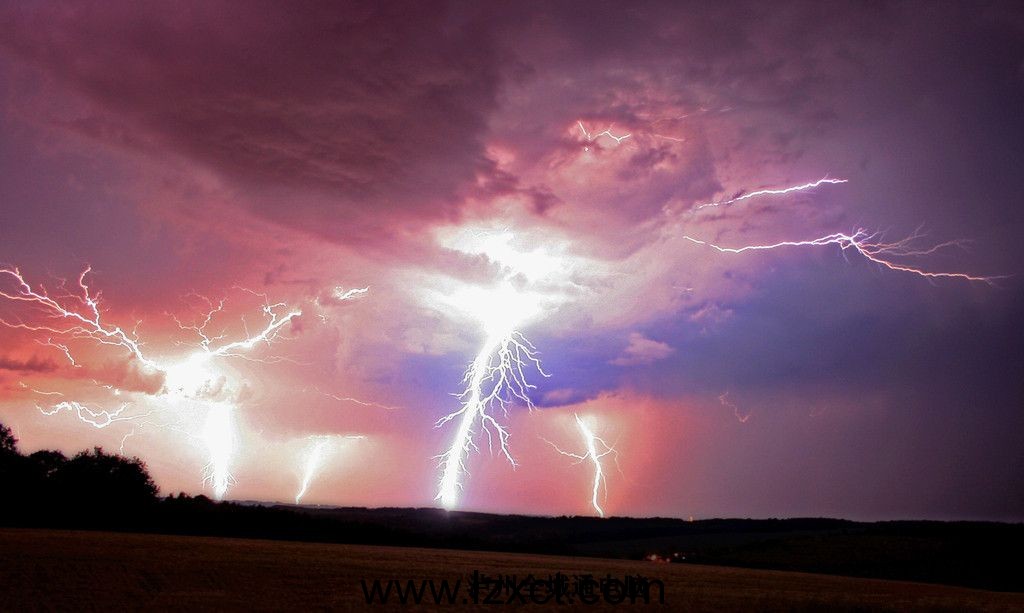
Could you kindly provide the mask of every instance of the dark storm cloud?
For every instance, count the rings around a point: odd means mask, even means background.
[[[0,356],[0,370],[6,370],[20,372],[33,372],[42,373],[55,371],[58,367],[54,361],[33,356],[27,359],[20,359]]]
[[[457,209],[460,190],[492,171],[480,141],[488,111],[493,109],[500,59],[492,41],[491,25],[473,10],[453,11],[444,5],[420,3],[319,3],[296,5],[215,2],[155,11],[135,3],[9,5],[4,11],[3,44],[9,52],[49,72],[95,103],[95,115],[78,118],[74,125],[98,138],[117,141],[122,134],[135,134],[123,144],[170,149],[212,167],[246,187],[244,194],[259,212],[281,222],[331,237],[352,237],[363,229],[410,219],[450,218]]]
[[[609,299],[595,282],[597,310],[626,314],[601,319],[595,311],[552,317],[527,329],[553,376],[539,381],[538,404],[553,409],[624,389],[664,403],[667,411],[725,417],[692,472],[706,482],[706,514],[826,514],[866,516],[1024,517],[1024,402],[1020,276],[990,287],[881,270],[836,249],[776,251],[732,257],[662,243],[667,204],[686,233],[730,245],[811,238],[864,225],[900,238],[924,222],[932,240],[974,239],[967,249],[931,254],[919,263],[928,269],[1015,275],[1024,274],[1024,172],[1024,13],[1018,3],[829,2],[588,2],[487,5],[416,3],[273,4],[220,2],[142,7],[136,3],[11,4],[0,10],[0,69],[33,77],[0,80],[6,111],[0,141],[3,260],[36,262],[53,254],[73,269],[97,252],[136,273],[143,288],[133,306],[166,284],[170,294],[226,260],[216,243],[196,242],[197,261],[138,256],[149,245],[175,243],[178,234],[141,236],[149,210],[172,204],[146,190],[177,172],[188,180],[176,188],[195,210],[247,208],[276,233],[283,226],[346,244],[375,243],[382,269],[371,280],[347,271],[325,284],[320,260],[302,268],[266,246],[262,236],[244,239],[243,267],[257,254],[281,258],[262,279],[286,301],[289,283],[326,297],[334,283],[375,285],[367,299],[336,309],[352,323],[309,359],[333,365],[317,385],[341,385],[337,346],[352,341],[350,365],[380,361],[382,387],[410,397],[410,430],[446,411],[477,332],[388,299],[392,255],[475,285],[491,283],[500,268],[485,258],[437,249],[430,230],[460,216],[488,221],[504,212],[496,195],[524,200],[523,224],[564,232],[575,254],[594,255],[631,282]],[[788,198],[766,199],[683,218],[693,203],[819,178],[827,173],[851,182]],[[665,461],[650,489],[665,493],[664,512],[683,513],[696,497],[663,479],[680,466],[682,428],[661,428]],[[595,132],[611,124],[635,134],[623,147],[599,147],[584,157],[578,119]],[[47,148],[46,130],[82,138],[81,161],[25,154]],[[155,394],[163,383],[113,363],[101,380]],[[146,187],[127,190],[110,206],[106,187],[135,179]],[[267,407],[267,424],[292,420],[284,404]],[[740,424],[719,396],[726,392],[750,421]],[[132,160],[123,170],[101,156],[108,148]],[[402,433],[402,453],[433,454]],[[255,217],[242,211],[216,229],[236,235],[235,219]],[[333,249],[305,236],[310,253]],[[311,428],[328,417],[326,408],[307,419]],[[673,300],[659,298],[678,280]],[[588,311],[582,299],[565,310]],[[81,234],[77,250],[65,236]]]

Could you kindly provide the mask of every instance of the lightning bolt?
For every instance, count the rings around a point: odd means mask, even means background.
[[[63,297],[77,306],[66,306],[50,296],[45,290],[36,290],[26,280],[18,268],[0,268],[0,276],[12,277],[17,290],[13,293],[0,289],[0,297],[13,301],[28,303],[36,307],[52,319],[66,321],[66,327],[28,324],[23,321],[10,322],[0,317],[0,324],[10,328],[90,339],[101,344],[119,346],[124,348],[143,363],[155,369],[159,368],[157,364],[143,354],[139,340],[118,326],[103,322],[99,306],[100,295],[91,293],[85,279],[92,269],[88,265],[79,276],[77,280],[79,292]]]
[[[60,392],[54,391],[42,391],[29,386],[23,382],[19,382],[18,385],[22,388],[30,391],[37,394],[41,395],[60,396],[64,396],[64,394]]]
[[[508,284],[501,288],[486,294],[470,294],[463,296],[463,304],[476,314],[486,333],[486,340],[466,371],[464,377],[465,389],[457,396],[461,401],[460,408],[436,421],[436,427],[457,419],[458,424],[453,442],[446,452],[440,456],[442,473],[436,497],[445,508],[452,508],[458,503],[458,495],[462,488],[459,478],[467,472],[464,460],[471,449],[478,449],[473,441],[474,426],[479,420],[480,428],[487,434],[489,447],[492,451],[496,440],[500,451],[514,467],[516,463],[508,448],[509,433],[488,411],[496,407],[506,414],[511,403],[518,401],[530,408],[535,408],[528,392],[536,387],[527,381],[526,370],[533,367],[543,376],[550,376],[543,370],[534,345],[514,327],[529,312],[522,296]]]
[[[209,307],[194,324],[184,324],[175,316],[171,316],[181,329],[196,334],[199,339],[198,349],[177,360],[159,359],[145,353],[137,332],[139,322],[131,332],[104,319],[100,293],[92,291],[86,279],[93,270],[87,265],[78,278],[74,291],[54,295],[42,287],[33,287],[17,267],[0,268],[0,279],[8,279],[13,287],[0,290],[0,297],[16,303],[29,305],[50,321],[41,323],[0,318],[0,324],[9,328],[48,334],[46,341],[36,340],[39,344],[61,350],[75,368],[80,366],[67,345],[54,341],[53,336],[92,341],[101,345],[121,347],[137,360],[154,371],[165,375],[165,385],[162,391],[180,401],[195,401],[214,376],[211,363],[214,358],[223,357],[254,359],[244,355],[262,344],[269,345],[280,336],[285,326],[303,313],[281,302],[271,303],[266,295],[243,288],[235,288],[262,298],[261,312],[265,319],[265,324],[253,333],[246,329],[242,338],[227,340],[227,333],[214,334],[208,330],[216,317],[225,311],[225,299],[215,302],[197,294]],[[230,473],[230,463],[236,451],[236,439],[232,405],[223,402],[211,403],[199,436],[209,452],[209,460],[203,471],[205,484],[210,484],[216,497],[220,500],[234,480]],[[42,413],[49,416],[67,412],[93,427],[104,428],[114,423],[140,419],[151,414],[131,415],[126,413],[131,403],[124,403],[114,410],[104,410],[69,399],[47,407],[37,406]],[[354,290],[334,297],[346,300],[366,293],[367,288]],[[63,289],[67,282],[61,280],[59,287]]]
[[[98,429],[104,428],[116,422],[138,419],[150,414],[140,415],[123,416],[124,411],[129,407],[131,403],[123,403],[116,411],[96,410],[92,409],[85,405],[76,401],[63,401],[53,405],[48,409],[36,404],[37,409],[44,415],[52,416],[63,411],[68,411],[76,414],[78,419]]]
[[[309,449],[304,466],[300,487],[295,497],[295,503],[298,504],[306,493],[312,481],[319,471],[323,464],[326,457],[330,451],[332,441],[332,437],[324,436],[309,437],[313,440],[313,444]],[[348,435],[341,438],[344,439],[365,439],[364,435]]]
[[[134,427],[122,437],[119,448],[119,455],[125,455],[125,447],[128,439],[136,435],[136,430]]]
[[[600,505],[599,500],[602,487],[607,497],[607,480],[601,458],[611,455],[618,466],[617,452],[612,445],[607,444],[604,440],[595,434],[579,415],[574,413],[575,422],[580,432],[587,452],[582,455],[564,451],[550,441],[544,440],[562,455],[573,458],[579,463],[589,460],[593,466],[594,472],[591,493],[591,505],[600,517],[605,517],[604,511]],[[598,451],[599,444],[604,451]]]
[[[361,296],[365,294],[369,291],[369,287],[357,288],[346,290],[340,287],[336,287],[332,292],[332,296],[335,300],[344,301],[350,300]]]
[[[55,348],[63,353],[75,369],[82,367],[76,361],[72,355],[68,346],[63,344],[54,342],[53,340],[48,338],[45,342],[37,340],[36,342],[41,345]]]
[[[587,131],[582,122],[578,120],[577,124],[581,132],[588,142],[593,142],[600,137],[605,136],[613,140],[618,144],[632,136],[632,135],[628,133],[624,135],[618,136],[614,135],[611,131],[611,127],[601,132],[593,134]],[[585,150],[589,151],[589,146]]]
[[[729,205],[749,199],[767,195],[782,195],[812,189],[824,184],[843,184],[849,181],[845,179],[831,179],[826,177],[819,180],[789,187],[766,189],[750,192],[728,200],[705,203],[693,207],[693,210],[699,210],[711,207],[717,207]]]
[[[913,274],[929,279],[950,278],[992,284],[1003,276],[981,276],[958,272],[929,271],[922,268],[896,262],[893,258],[929,255],[943,248],[961,245],[963,241],[949,241],[927,247],[914,247],[915,243],[922,237],[919,232],[898,241],[888,242],[881,239],[881,234],[860,228],[850,234],[834,233],[815,239],[795,241],[782,241],[766,244],[747,245],[739,247],[725,247],[689,236],[682,236],[683,239],[702,246],[706,246],[723,253],[738,254],[753,251],[773,250],[788,247],[800,247],[838,245],[842,251],[852,250],[868,260],[891,270]]]
[[[311,392],[323,397],[331,399],[340,402],[348,402],[360,405],[366,407],[378,408],[389,411],[395,410],[399,410],[399,407],[386,405],[372,401],[367,401],[348,396],[341,396],[336,394],[325,392],[314,386],[314,387],[301,389],[305,393]]]
[[[729,393],[728,391],[718,396],[718,398],[721,405],[732,409],[734,415],[740,423],[746,423],[752,415],[751,411],[745,414],[741,414],[739,407],[734,403],[728,400]]]
[[[287,309],[287,305],[281,302],[271,304],[266,295],[243,288],[237,288],[264,299],[261,310],[268,320],[264,328],[255,334],[247,334],[243,339],[226,343],[217,347],[212,346],[214,342],[225,338],[225,333],[211,337],[207,330],[216,314],[223,312],[225,300],[219,300],[215,306],[210,299],[196,294],[192,294],[209,303],[210,309],[203,315],[201,323],[185,325],[175,316],[171,316],[181,329],[194,331],[200,338],[200,348],[211,357],[223,356],[240,357],[238,350],[250,350],[260,343],[270,344],[280,332],[281,328],[297,317],[302,316],[302,311],[298,309],[287,310],[283,315],[277,311]]]
[[[312,447],[307,457],[300,488],[295,497],[296,504],[298,504],[307,491],[310,483],[318,470],[322,462],[328,446],[328,440],[325,438],[319,438]]]
[[[202,433],[202,439],[206,444],[210,457],[208,464],[203,468],[204,476],[203,483],[211,486],[217,500],[221,500],[228,489],[235,481],[229,470],[232,457],[235,450],[236,437],[233,422],[233,411],[230,405],[223,403],[215,403],[209,412]]]

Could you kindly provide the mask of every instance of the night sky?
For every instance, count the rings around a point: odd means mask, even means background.
[[[592,465],[557,453],[586,454],[574,414],[617,451],[604,459],[603,510],[615,515],[984,519],[1024,520],[1024,35],[1024,9],[1015,2],[813,2],[313,3],[205,2],[168,4],[0,2],[0,266],[0,421],[12,427],[23,450],[102,447],[143,458],[163,492],[212,493],[211,464],[229,464],[228,499],[294,500],[312,455],[320,456],[302,502],[370,506],[432,506],[456,422],[434,423],[459,407],[464,372],[487,338],[487,322],[511,309],[549,377],[525,368],[532,411],[521,400],[489,412],[508,433],[515,469],[477,426],[458,508],[541,514],[591,514]],[[78,276],[89,267],[85,282],[105,325],[138,343],[138,350],[69,331],[74,322],[25,297],[17,276],[70,311],[87,312]],[[860,229],[892,247],[880,263],[838,243],[734,252],[715,250],[806,241]],[[267,337],[197,362],[192,357],[253,336],[285,316]],[[816,182],[843,179],[783,194],[744,195]],[[475,310],[466,296],[492,297]]]

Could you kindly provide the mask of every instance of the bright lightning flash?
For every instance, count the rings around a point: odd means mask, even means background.
[[[239,340],[225,341],[226,333],[214,334],[208,330],[216,316],[224,311],[225,301],[215,302],[200,296],[210,307],[198,323],[187,325],[174,318],[180,329],[195,333],[200,339],[198,349],[178,359],[156,358],[143,352],[143,344],[135,330],[129,331],[104,320],[100,305],[101,293],[92,291],[85,280],[92,267],[86,267],[77,279],[77,285],[72,292],[65,289],[66,281],[59,282],[60,293],[52,294],[42,287],[32,287],[18,268],[0,268],[0,278],[9,278],[14,289],[0,289],[0,298],[32,307],[48,321],[38,323],[0,318],[0,324],[9,328],[47,334],[46,342],[36,340],[41,344],[61,351],[75,368],[80,367],[68,346],[54,341],[53,336],[94,342],[101,345],[122,347],[147,368],[164,375],[164,392],[179,401],[202,400],[212,381],[219,379],[213,358],[232,357],[251,359],[246,354],[262,344],[270,344],[279,336],[286,325],[302,314],[300,309],[290,309],[283,303],[272,303],[262,294],[239,288],[264,300],[261,310],[266,319],[264,326],[253,333],[247,331]],[[224,402],[206,402],[210,407],[200,436],[208,451],[210,460],[204,470],[204,483],[210,483],[217,498],[222,498],[233,480],[229,472],[230,462],[234,454],[236,438],[232,421],[233,406]],[[115,422],[137,419],[147,415],[126,415],[127,402],[112,412],[94,408],[70,399],[39,410],[46,416],[69,411],[83,422],[97,428],[104,428]],[[347,300],[365,294],[369,288],[353,290],[335,295],[337,300]],[[272,363],[273,359],[257,360]]]
[[[963,241],[956,240],[925,246],[918,246],[924,237],[919,230],[908,237],[894,241],[883,240],[881,233],[859,228],[849,234],[839,232],[813,239],[748,245],[737,247],[726,247],[686,235],[681,238],[696,244],[709,247],[723,253],[736,254],[753,251],[762,251],[790,247],[838,245],[843,252],[851,249],[870,261],[893,271],[904,272],[931,279],[948,278],[983,282],[991,284],[1002,277],[973,275],[959,272],[929,271],[913,265],[898,262],[897,259],[927,256],[948,247],[963,246]],[[728,205],[756,197],[782,195],[809,190],[824,184],[847,184],[847,179],[831,179],[826,177],[818,180],[783,188],[757,190],[732,199],[698,205],[691,210],[697,210]]]
[[[983,282],[992,284],[1001,277],[980,276],[957,272],[930,271],[914,266],[898,263],[894,258],[929,255],[943,248],[960,245],[960,241],[950,241],[926,247],[914,247],[915,243],[923,236],[918,233],[897,241],[885,242],[878,233],[872,233],[864,229],[857,229],[852,234],[836,233],[815,239],[796,241],[782,241],[774,243],[750,245],[738,247],[723,247],[713,243],[688,236],[681,237],[695,244],[709,247],[723,253],[737,254],[746,252],[770,250],[791,247],[838,245],[842,251],[852,250],[869,260],[890,270],[909,273],[930,279],[949,278]]]
[[[202,432],[202,438],[206,445],[211,458],[204,470],[204,483],[210,483],[216,499],[221,500],[234,479],[229,471],[231,459],[234,453],[236,437],[232,417],[232,407],[224,403],[217,403],[211,408]]]
[[[560,454],[576,459],[578,463],[589,460],[594,468],[594,475],[591,494],[591,504],[600,517],[604,517],[605,513],[599,502],[600,494],[602,487],[607,497],[607,479],[601,459],[611,454],[617,466],[618,459],[616,449],[597,436],[578,414],[573,414],[587,451],[582,455],[564,451],[550,441],[546,441]],[[602,450],[598,450],[599,445]]]
[[[525,369],[533,367],[546,376],[533,345],[515,327],[537,313],[540,301],[534,295],[516,291],[508,282],[495,290],[469,290],[457,293],[453,302],[472,316],[483,326],[485,342],[465,373],[465,389],[458,397],[462,401],[461,408],[438,420],[437,427],[457,418],[458,424],[453,442],[447,451],[440,456],[442,473],[436,498],[446,508],[453,508],[457,503],[461,487],[460,478],[466,472],[465,458],[470,450],[477,448],[473,440],[475,424],[479,421],[482,430],[487,434],[491,450],[496,439],[500,451],[514,467],[515,461],[508,448],[509,433],[488,411],[496,405],[507,415],[509,404],[517,400],[533,409],[528,390],[535,388],[526,379]]]
[[[116,411],[108,411],[100,409],[95,410],[78,401],[62,401],[47,409],[37,404],[37,408],[43,415],[52,416],[63,411],[68,411],[77,415],[78,419],[98,429],[102,429],[116,422],[134,420],[146,415],[121,416],[130,405],[129,403],[123,403]]]
[[[15,294],[0,289],[0,297],[16,302],[28,303],[40,310],[50,319],[64,321],[65,325],[33,325],[23,321],[11,322],[0,318],[0,324],[11,328],[91,340],[101,344],[125,347],[134,356],[151,368],[159,369],[158,365],[142,353],[141,345],[134,333],[125,332],[122,328],[103,322],[99,307],[100,293],[92,294],[84,278],[91,272],[91,267],[86,267],[77,279],[78,291],[58,296],[74,306],[66,306],[43,290],[35,290],[26,280],[18,268],[0,268],[0,275],[13,278],[17,290]],[[65,352],[74,364],[69,352]]]
[[[312,481],[319,472],[331,450],[333,441],[332,437],[324,436],[310,437],[314,442],[310,448],[304,466],[300,487],[295,497],[295,503],[298,504],[307,492]],[[364,439],[366,436],[358,435],[350,435],[342,437],[346,439]]]
[[[312,480],[322,464],[330,442],[325,438],[318,438],[312,447],[306,460],[301,483],[300,488],[295,497],[296,504],[298,504],[307,491]]]

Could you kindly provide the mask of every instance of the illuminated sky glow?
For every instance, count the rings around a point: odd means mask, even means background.
[[[396,6],[377,3],[294,7],[213,2],[166,14],[125,1],[88,6],[54,3],[0,7],[0,421],[12,426],[24,449],[122,449],[145,460],[161,489],[235,498],[365,506],[443,506],[501,512],[604,515],[910,517],[1024,519],[1023,244],[1024,14],[1011,4],[955,5],[894,4],[871,8],[801,2],[687,8],[676,3]]]

